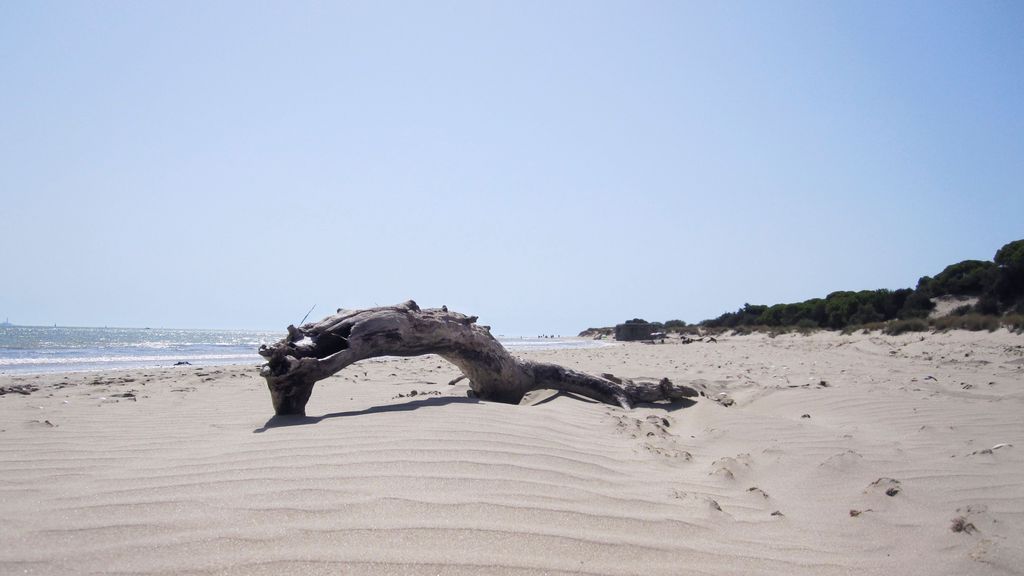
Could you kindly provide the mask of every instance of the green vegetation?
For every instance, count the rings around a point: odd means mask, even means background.
[[[582,331],[577,335],[580,337],[588,337],[592,338],[599,337],[611,337],[614,333],[614,327],[591,327]]]
[[[998,316],[1009,312],[1024,313],[1024,240],[1017,240],[1000,248],[992,261],[968,260],[948,266],[933,278],[926,276],[920,279],[915,289],[847,291],[833,292],[823,299],[817,298],[798,303],[776,304],[771,306],[746,304],[740,309],[700,323],[702,327],[752,330],[756,327],[798,327],[804,330],[820,327],[847,331],[856,327],[881,326],[888,334],[928,329],[930,325],[924,320],[934,308],[932,298],[944,296],[967,296],[979,298],[973,307],[958,307],[951,316],[960,320],[945,320],[934,328],[941,330],[950,327],[978,330],[997,328],[1002,324]]]
[[[891,334],[932,329],[994,330],[1003,324],[1012,330],[1021,331],[1021,323],[1016,319],[1024,315],[1024,239],[1006,244],[996,252],[993,261],[967,260],[949,266],[933,277],[926,276],[920,279],[915,289],[846,291],[833,292],[824,298],[816,298],[797,303],[777,304],[771,306],[746,304],[740,309],[700,323],[701,328],[712,330],[730,329],[740,334],[758,330],[778,333],[793,330],[804,332],[820,327],[850,332],[857,329],[882,330]],[[928,316],[935,306],[932,299],[944,296],[977,297],[977,304],[958,307],[949,317],[927,321]]]
[[[961,329],[973,331],[977,331],[986,330],[991,332],[997,330],[1001,325],[1001,318],[993,315],[984,315],[972,313],[964,315],[952,315],[941,318],[934,319],[932,324],[935,330],[942,331],[953,329]]]
[[[836,329],[900,318],[925,318],[934,306],[928,297],[915,296],[915,291],[908,289],[892,290],[882,290],[851,292],[847,291],[833,292],[823,299],[817,298],[798,303],[780,304],[769,306],[747,304],[736,312],[725,313],[717,318],[702,322],[701,326],[712,328],[732,328],[758,325],[772,327],[795,326],[805,330],[817,327]]]
[[[1007,315],[1001,319],[1002,324],[1009,330],[1015,332],[1024,333],[1024,314],[1017,313],[1013,314]]]
[[[738,335],[764,331],[772,336],[789,332],[807,333],[820,328],[841,330],[845,333],[880,330],[890,335],[916,331],[960,329],[993,331],[1003,326],[1012,331],[1024,333],[1024,239],[1008,243],[997,251],[992,261],[967,260],[948,266],[933,277],[921,277],[915,289],[844,291],[833,292],[824,298],[816,298],[796,303],[765,305],[744,304],[742,308],[696,324],[689,324],[681,320],[651,323],[656,331],[675,332],[686,334],[715,334],[730,330]],[[946,296],[975,298],[976,304],[956,307],[947,317],[928,319],[935,306],[932,299]],[[609,334],[613,328],[591,328],[580,335]],[[647,322],[636,318],[625,322],[629,324]]]
[[[887,323],[883,329],[883,333],[890,335],[898,335],[907,332],[920,332],[929,330],[929,325],[927,321],[919,318],[909,318],[911,319],[898,320]]]
[[[993,262],[973,260],[967,260],[948,266],[933,278],[925,276],[918,281],[917,291],[932,297],[947,295],[960,295],[979,296],[986,293],[994,284],[998,274],[998,267]]]

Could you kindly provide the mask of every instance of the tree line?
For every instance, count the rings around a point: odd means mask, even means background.
[[[844,329],[848,327],[889,321],[926,318],[934,308],[933,298],[944,296],[971,297],[977,298],[976,304],[955,309],[954,314],[1002,315],[1007,313],[1024,314],[1024,239],[1008,243],[997,251],[992,261],[967,260],[948,266],[933,277],[927,276],[921,278],[914,289],[845,291],[834,292],[823,298],[815,298],[801,302],[770,305],[745,304],[742,308],[699,323],[705,328],[732,328],[757,326]],[[676,320],[664,323],[667,328],[670,324],[686,326],[685,322]]]

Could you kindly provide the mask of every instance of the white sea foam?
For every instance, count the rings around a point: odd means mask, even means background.
[[[78,356],[54,358],[50,357],[16,358],[0,358],[0,367],[9,366],[30,366],[82,364],[110,364],[148,362],[156,364],[167,362],[183,361],[250,360],[259,360],[259,356],[254,352],[250,354],[205,354],[191,355],[187,354],[169,355],[156,355],[132,356],[128,355],[114,356],[79,357]]]
[[[199,365],[256,363],[262,361],[256,352],[260,344],[275,341],[284,335],[270,332],[104,328],[16,327],[0,329],[0,373],[31,373],[65,371],[93,371],[113,369],[165,366],[181,362]],[[502,344],[512,351],[589,348],[611,345],[606,342],[575,338],[498,338]]]
[[[562,338],[554,338],[550,339],[544,338],[521,338],[499,338],[499,342],[508,349],[517,350],[573,349],[578,349],[595,348],[616,345],[613,343],[609,342],[575,338],[574,339]]]

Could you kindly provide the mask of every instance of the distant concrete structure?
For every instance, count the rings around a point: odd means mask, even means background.
[[[615,325],[615,339],[621,341],[626,341],[649,340],[653,339],[653,334],[658,330],[652,323],[631,321],[626,323]]]

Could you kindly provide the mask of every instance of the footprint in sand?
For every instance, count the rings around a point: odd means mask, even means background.
[[[885,477],[881,477],[869,485],[864,492],[865,494],[876,493],[884,493],[886,496],[895,497],[904,490],[900,481],[892,478]]]
[[[712,464],[712,471],[709,475],[723,478],[729,480],[734,480],[739,476],[745,475],[750,469],[753,463],[751,456],[747,453],[742,453],[732,457],[725,457],[715,460]]]
[[[764,491],[758,487],[754,486],[747,489],[747,493],[753,495],[758,496],[762,499],[766,500],[769,499],[769,495]]]
[[[830,456],[819,464],[819,468],[840,472],[847,472],[857,469],[863,463],[863,456],[855,450],[847,450]]]
[[[724,512],[718,501],[708,495],[677,489],[672,494],[673,498],[681,501],[689,508],[695,511],[702,512],[705,517],[724,514]]]
[[[974,561],[986,563],[991,562],[990,556],[995,548],[995,543],[989,539],[981,539],[975,546],[969,554],[969,557]]]
[[[633,439],[641,440],[640,448],[662,457],[691,461],[693,456],[678,443],[675,436],[667,430],[673,423],[672,419],[666,416],[651,414],[642,419],[637,418],[630,415],[612,415],[617,430]]]
[[[678,447],[648,441],[643,443],[642,448],[656,455],[668,458],[679,459],[687,462],[692,461],[692,453]]]
[[[616,427],[619,432],[626,434],[635,439],[646,438],[667,438],[673,436],[667,431],[672,423],[668,417],[660,416],[651,414],[642,420],[628,415],[622,415],[614,416],[616,423]]]
[[[30,427],[55,428],[58,426],[49,420],[33,420],[26,423]]]

